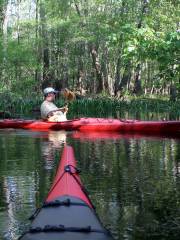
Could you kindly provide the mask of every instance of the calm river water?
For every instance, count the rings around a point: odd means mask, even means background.
[[[97,208],[97,212],[105,226],[110,229],[115,239],[179,239],[180,233],[180,140],[164,138],[113,134],[108,135],[104,134],[96,135],[81,135],[76,132],[36,132],[10,129],[12,130],[0,130],[0,239],[9,240],[15,240],[26,230],[29,225],[28,217],[32,214],[36,207],[40,206],[46,196],[51,184],[65,143],[73,146],[78,164],[82,171],[81,177],[84,184],[90,192],[90,196]]]

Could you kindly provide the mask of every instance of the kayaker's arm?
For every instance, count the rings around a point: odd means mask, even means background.
[[[68,111],[68,107],[66,106],[65,106],[61,108],[57,108],[59,109],[55,111],[67,112]]]
[[[64,113],[67,113],[68,109],[68,108],[69,107],[65,106],[61,108],[59,108],[57,109],[50,112],[49,112],[47,117],[53,116],[53,113],[60,111]]]

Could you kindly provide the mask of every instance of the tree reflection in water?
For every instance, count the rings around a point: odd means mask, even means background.
[[[9,130],[4,132],[0,131],[0,239],[15,240],[26,229],[29,224],[28,217],[34,210],[42,204],[51,185],[60,157],[64,144],[68,142],[74,148],[76,157],[78,164],[82,171],[81,176],[83,182],[90,192],[90,196],[97,209],[97,211],[104,224],[110,229],[117,240],[124,239],[130,239],[134,240],[145,239],[159,239],[174,240],[179,239],[180,231],[180,177],[179,173],[180,153],[180,145],[178,140],[164,138],[114,134],[92,134],[88,135],[83,133],[79,134],[69,133],[59,131],[55,132],[35,132],[19,130],[14,131]]]

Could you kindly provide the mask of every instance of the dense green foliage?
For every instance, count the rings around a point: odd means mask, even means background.
[[[175,102],[164,100],[156,99],[152,99],[141,97],[129,99],[128,101],[121,101],[117,99],[104,97],[99,97],[93,98],[86,99],[86,98],[74,101],[69,103],[69,111],[67,117],[69,119],[80,117],[108,117],[127,119],[156,120],[165,120],[163,119],[172,120],[180,120],[180,111],[179,106],[180,102],[179,100]],[[20,117],[35,118],[40,119],[40,105],[43,99],[43,98],[34,94],[32,98],[24,98],[15,94],[9,93],[0,94],[0,118],[15,118]],[[65,104],[64,100],[60,98],[61,99],[57,99],[56,104],[61,107]]]
[[[34,92],[40,92],[43,86],[54,85],[59,89],[67,87],[77,91],[81,94],[87,93],[92,94],[97,93],[121,96],[128,94],[153,94],[170,95],[172,100],[177,99],[179,88],[179,64],[180,34],[178,13],[179,9],[179,1],[167,0],[132,0],[128,1],[124,0],[86,0],[82,1],[62,0],[36,0],[12,1],[0,0],[0,11],[1,15],[0,22],[0,67],[1,73],[0,92],[11,91],[24,97]],[[9,14],[9,8],[13,14]]]

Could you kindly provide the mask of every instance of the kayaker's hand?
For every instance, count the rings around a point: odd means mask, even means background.
[[[68,112],[68,107],[66,106],[63,108],[63,112],[66,113]]]
[[[68,111],[68,107],[66,106],[62,107],[64,108],[59,108],[58,111],[60,111],[64,113],[67,113]]]
[[[54,114],[54,112],[52,111],[48,113],[47,118],[52,117]]]

